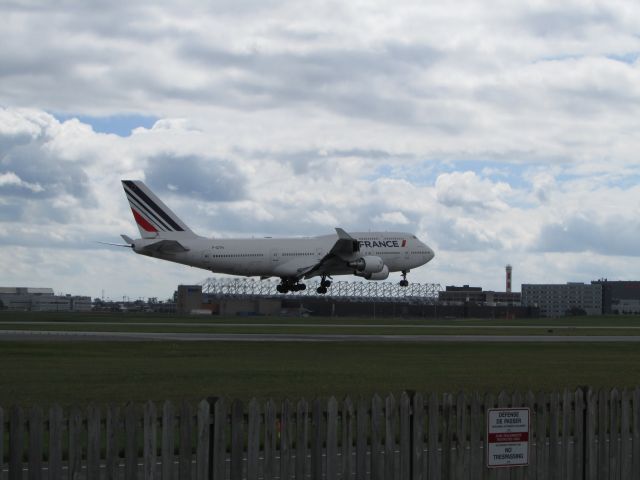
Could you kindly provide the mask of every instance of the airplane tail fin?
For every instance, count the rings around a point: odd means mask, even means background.
[[[179,236],[195,236],[195,234],[181,221],[177,215],[168,208],[142,181],[134,180],[122,180],[123,187],[142,238],[154,238],[166,236],[176,237]]]

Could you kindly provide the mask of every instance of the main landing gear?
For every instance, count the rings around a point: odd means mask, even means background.
[[[291,291],[292,292],[302,291],[306,289],[306,285],[302,283],[299,283],[297,279],[281,278],[281,284],[277,285],[276,290],[280,293],[286,294]]]
[[[322,276],[321,279],[320,285],[316,290],[318,294],[325,294],[327,293],[327,289],[331,286],[332,282],[331,281],[326,279],[326,276]]]
[[[402,272],[402,278],[403,278],[399,283],[400,286],[403,287],[408,287],[409,283],[406,277],[407,277],[407,272],[408,271],[404,270]]]

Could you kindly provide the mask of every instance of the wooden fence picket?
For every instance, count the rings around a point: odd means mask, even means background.
[[[598,459],[598,478],[603,479],[608,478],[608,472],[609,462],[607,434],[608,430],[609,413],[608,402],[608,392],[601,388],[598,393],[598,433],[597,437]]]
[[[586,430],[585,420],[586,414],[585,391],[579,387],[574,393],[574,425],[573,444],[574,448],[573,475],[573,480],[583,480],[585,477],[585,442]]]
[[[5,422],[4,411],[2,407],[0,407],[0,472],[4,472],[4,449],[5,427]],[[0,473],[0,478],[2,478],[2,473]]]
[[[157,429],[156,418],[157,416],[155,404],[150,401],[143,406],[143,476],[144,480],[155,480],[156,476],[157,433]]]
[[[28,455],[29,459],[28,474],[28,480],[41,480],[42,476],[42,466],[43,438],[44,434],[43,429],[43,411],[41,407],[35,406],[29,410],[29,442]]]
[[[264,440],[264,462],[263,473],[265,480],[272,480],[276,475],[275,466],[277,439],[276,416],[276,409],[273,401],[269,400],[266,405],[265,410],[265,426],[264,431],[265,435]]]
[[[620,425],[620,478],[623,480],[631,478],[631,451],[632,447],[631,440],[631,398],[630,391],[626,388],[622,391],[621,398]]]
[[[412,437],[413,449],[411,455],[412,480],[422,480],[427,478],[425,466],[424,443],[424,435],[425,407],[423,394],[415,393],[412,406],[413,410],[413,433]]]
[[[338,450],[338,441],[337,437],[338,427],[337,423],[338,421],[337,401],[335,397],[331,397],[328,402],[327,406],[326,437],[326,478],[329,480],[333,480],[337,479],[338,467],[338,460],[337,456]]]
[[[281,417],[280,422],[280,475],[281,479],[289,480],[291,475],[290,467],[291,463],[291,453],[292,445],[291,428],[292,418],[291,403],[287,398],[282,403]]]
[[[231,455],[230,476],[231,480],[242,480],[242,472],[244,448],[244,410],[243,403],[238,400],[234,400],[231,407]]]
[[[570,448],[572,435],[571,429],[572,405],[573,397],[569,389],[565,388],[562,394],[561,425],[561,440],[560,451],[561,473],[560,478],[563,480],[573,478],[572,467],[573,466]]]
[[[60,405],[56,404],[50,408],[49,415],[49,446],[48,469],[48,480],[62,480],[62,469],[63,415],[63,411]],[[0,445],[0,452],[2,450]]]
[[[173,472],[174,472],[173,466],[175,449],[175,412],[173,404],[169,401],[165,401],[162,410],[162,446],[161,450],[162,464],[161,476],[162,480],[173,480],[174,476]]]
[[[184,401],[181,406],[180,417],[180,430],[179,453],[179,479],[191,479],[192,451],[193,417],[193,410],[191,404],[188,402]]]
[[[311,478],[314,480],[321,480],[323,471],[322,465],[323,453],[323,416],[320,399],[315,399],[312,405],[312,427],[311,462]]]
[[[348,397],[343,402],[341,425],[342,425],[342,466],[341,471],[343,480],[348,480],[351,478],[353,469],[353,460],[354,422],[354,408],[352,400]]]
[[[356,456],[356,480],[365,480],[367,477],[367,445],[368,409],[366,401],[364,398],[359,398],[357,406],[357,413]]]
[[[412,452],[411,445],[411,400],[405,391],[400,395],[399,406],[399,442],[400,458],[399,473],[400,479],[411,479],[411,456]]]
[[[495,407],[496,398],[493,393],[487,393],[484,397],[484,407],[483,411],[482,432],[483,430],[482,437],[484,443],[483,458],[483,463],[485,468],[483,470],[483,479],[488,480],[496,480],[497,473],[496,469],[491,469],[487,468],[488,446],[486,443],[486,419],[488,415],[488,410]]]
[[[209,476],[209,458],[210,450],[209,446],[210,438],[210,419],[211,421],[210,403],[205,399],[198,404],[197,411],[196,463],[196,480],[208,480]]]
[[[630,478],[640,478],[640,387],[636,387],[633,393],[633,400],[632,409],[633,413],[632,452],[632,474]]]
[[[456,400],[456,417],[455,436],[456,440],[455,444],[456,454],[456,458],[454,474],[456,479],[464,480],[468,480],[469,471],[468,464],[469,458],[467,450],[468,422],[467,400],[464,392],[458,392]]]
[[[441,476],[439,457],[439,435],[440,425],[439,403],[438,394],[432,392],[429,397],[428,408],[428,480],[440,480]]]
[[[562,467],[561,469],[560,448],[560,396],[558,392],[552,392],[550,395],[550,403],[549,416],[550,420],[549,427],[549,464],[548,468],[550,480],[565,480],[561,476]]]
[[[87,409],[87,478],[99,478],[100,472],[101,456],[100,452],[101,446],[101,414],[100,407],[91,403]]]
[[[69,458],[68,465],[69,480],[75,480],[81,477],[82,471],[82,461],[83,455],[82,440],[83,426],[82,415],[80,409],[76,407],[72,407],[69,414],[69,424],[68,431],[69,435],[68,448],[68,454]],[[134,479],[136,476],[125,476],[125,480]],[[130,432],[126,432],[128,437]]]
[[[453,403],[453,398],[452,394],[446,393],[442,397],[442,429],[441,452],[441,464],[442,478],[447,480],[450,478],[452,470],[452,438],[454,430],[453,417],[454,410]]]
[[[247,449],[247,480],[257,480],[258,478],[259,455],[260,443],[260,423],[261,418],[260,407],[258,402],[255,398],[250,401],[249,406]]]
[[[309,437],[309,432],[308,421],[309,409],[308,402],[304,399],[300,399],[297,405],[296,414],[296,455],[295,478],[298,479],[304,479],[306,476],[306,465]]]
[[[22,480],[22,464],[24,427],[23,412],[22,408],[18,406],[11,407],[9,434],[10,432],[9,445],[9,480]]]
[[[547,480],[548,468],[547,468],[549,456],[548,456],[546,444],[547,440],[546,430],[547,432],[547,416],[547,400],[544,392],[539,392],[536,396],[536,456],[537,480]]]
[[[372,480],[383,480],[384,471],[382,465],[383,460],[382,455],[382,401],[380,396],[376,394],[373,398],[371,404],[371,450],[370,459],[371,463],[370,468]]]
[[[585,459],[586,479],[589,480],[597,480],[598,469],[598,453],[596,441],[596,432],[597,418],[596,414],[598,406],[596,392],[591,389],[589,389],[586,396],[587,398],[586,402],[587,406],[586,437],[587,446],[586,449],[587,458]]]
[[[227,438],[226,434],[227,428],[227,404],[224,398],[218,398],[214,406],[214,408],[213,459],[212,471],[214,480],[224,480],[226,476],[226,458]]]
[[[105,458],[105,474],[106,480],[115,480],[119,478],[118,472],[119,466],[119,438],[121,431],[121,422],[120,407],[116,405],[109,405],[106,414],[106,435]],[[162,477],[166,479],[171,477]]]
[[[483,452],[481,449],[481,445],[484,440],[482,438],[482,432],[481,403],[479,393],[475,392],[471,396],[470,417],[470,476],[471,480],[478,480],[482,478],[483,467],[484,463],[483,456]]]
[[[617,388],[613,388],[609,394],[609,467],[608,471],[609,475],[609,480],[620,480],[620,469],[619,446],[618,426],[620,421],[620,395]]]

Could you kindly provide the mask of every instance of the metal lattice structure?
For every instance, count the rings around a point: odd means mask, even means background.
[[[320,281],[313,281],[305,282],[307,286],[306,290],[284,294],[277,293],[276,288],[280,281],[237,278],[222,278],[210,277],[201,283],[203,293],[218,298],[227,297],[240,298],[273,297],[286,298],[309,297],[342,299],[348,301],[378,301],[432,304],[438,300],[438,294],[442,289],[440,284],[426,283],[428,284],[411,283],[406,287],[401,287],[397,283],[387,282],[359,282],[339,281],[333,282],[326,294],[320,295],[315,291],[320,285]]]

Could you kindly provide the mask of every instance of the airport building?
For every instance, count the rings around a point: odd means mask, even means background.
[[[633,314],[640,313],[640,281],[610,281],[606,279],[590,282],[602,286],[602,310],[604,314]]]
[[[91,311],[92,307],[92,302],[90,297],[69,295],[59,296],[55,295],[53,289],[49,288],[13,287],[0,287],[0,309],[15,311],[46,311],[53,312],[57,311],[62,312],[84,312]]]
[[[520,306],[520,293],[484,291],[477,287],[448,287],[451,298],[447,301],[440,301],[442,293],[447,298],[440,285],[411,283],[407,288],[391,282],[361,282],[335,281],[324,295],[316,293],[317,281],[307,282],[307,290],[282,295],[276,291],[277,281],[258,281],[250,279],[209,278],[201,286],[181,286],[176,293],[177,301],[181,312],[247,316],[256,315],[326,316],[406,317],[455,318],[473,317],[478,318],[517,318],[538,316],[538,309]],[[465,301],[468,295],[473,295],[473,301]],[[193,296],[191,301],[185,300],[188,295]],[[198,306],[199,288],[202,292]]]
[[[468,285],[462,286],[446,286],[444,291],[438,292],[438,299],[441,304],[446,305],[459,305],[467,303],[473,303],[481,305],[494,306],[520,306],[521,302],[521,293],[509,291],[508,292],[485,291],[480,287],[472,287]]]
[[[548,317],[559,317],[569,315],[602,315],[602,284],[588,284],[571,282],[566,284],[522,284],[522,305],[526,307],[538,307],[541,315]]]

